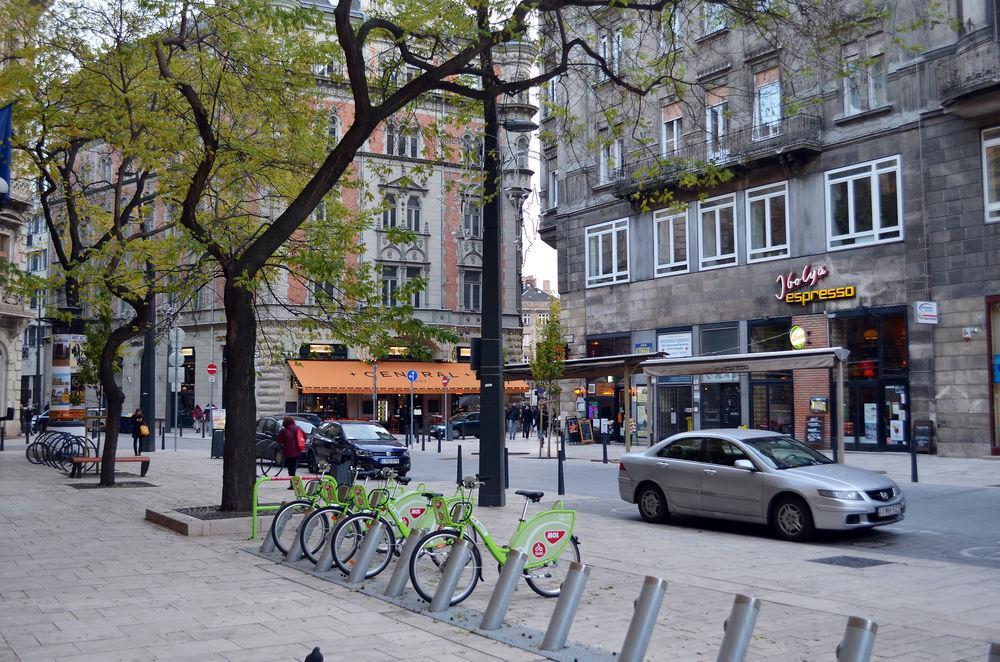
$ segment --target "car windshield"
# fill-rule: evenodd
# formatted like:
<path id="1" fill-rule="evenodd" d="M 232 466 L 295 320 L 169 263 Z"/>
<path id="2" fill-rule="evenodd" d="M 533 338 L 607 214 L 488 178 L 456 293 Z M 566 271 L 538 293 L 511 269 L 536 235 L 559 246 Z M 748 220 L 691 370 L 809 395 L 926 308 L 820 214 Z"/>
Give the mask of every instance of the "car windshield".
<path id="1" fill-rule="evenodd" d="M 831 459 L 793 438 L 788 436 L 767 437 L 743 440 L 747 445 L 754 449 L 769 466 L 778 469 L 784 469 L 834 463 Z"/>
<path id="2" fill-rule="evenodd" d="M 378 440 L 393 441 L 396 439 L 382 427 L 374 424 L 359 424 L 357 425 L 344 425 L 343 430 L 347 439 L 353 441 L 367 441 Z"/>

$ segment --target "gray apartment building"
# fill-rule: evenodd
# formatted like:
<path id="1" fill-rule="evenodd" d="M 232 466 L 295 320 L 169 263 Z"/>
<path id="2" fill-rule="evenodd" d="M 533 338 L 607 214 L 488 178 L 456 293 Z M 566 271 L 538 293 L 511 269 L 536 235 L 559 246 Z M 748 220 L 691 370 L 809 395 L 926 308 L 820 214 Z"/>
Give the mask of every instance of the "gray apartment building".
<path id="1" fill-rule="evenodd" d="M 543 116 L 543 239 L 559 251 L 559 294 L 572 358 L 659 350 L 673 357 L 841 346 L 851 351 L 844 402 L 836 402 L 827 369 L 641 379 L 633 394 L 640 437 L 658 439 L 683 430 L 743 425 L 785 432 L 825 447 L 831 442 L 834 406 L 844 407 L 847 449 L 905 451 L 912 437 L 924 451 L 975 457 L 1000 453 L 1000 53 L 995 1 L 943 3 L 951 18 L 908 33 L 905 46 L 887 26 L 907 23 L 913 16 L 895 16 L 842 47 L 840 71 L 797 65 L 778 48 L 732 26 L 714 5 L 680 4 L 667 38 L 619 24 L 606 12 L 591 28 L 594 49 L 617 68 L 632 54 L 671 48 L 692 84 L 681 92 L 672 87 L 636 103 L 596 74 L 568 75 L 547 86 Z M 625 398 L 620 384 L 612 377 L 584 384 L 587 416 L 610 419 L 619 436 Z M 715 165 L 733 174 L 708 186 L 686 187 L 689 174 Z M 551 111 L 562 105 L 581 126 L 572 139 L 565 138 L 566 114 Z M 673 196 L 669 204 L 656 203 L 663 191 Z"/>

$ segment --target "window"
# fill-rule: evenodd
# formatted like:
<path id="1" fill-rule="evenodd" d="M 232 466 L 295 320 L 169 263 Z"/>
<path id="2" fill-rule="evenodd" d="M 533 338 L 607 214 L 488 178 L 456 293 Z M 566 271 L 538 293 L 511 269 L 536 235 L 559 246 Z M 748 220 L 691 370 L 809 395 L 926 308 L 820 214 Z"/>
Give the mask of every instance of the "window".
<path id="1" fill-rule="evenodd" d="M 476 165 L 481 163 L 482 158 L 482 147 L 480 141 L 470 133 L 465 133 L 461 140 L 462 158 L 462 162 L 466 164 L 472 164 Z"/>
<path id="2" fill-rule="evenodd" d="M 609 183 L 619 176 L 622 167 L 623 155 L 623 138 L 619 137 L 611 139 L 607 130 L 600 133 L 601 139 L 599 171 L 599 182 L 602 184 Z"/>
<path id="3" fill-rule="evenodd" d="M 397 225 L 397 204 L 396 197 L 391 194 L 386 194 L 383 201 L 382 224 L 383 228 L 396 227 Z"/>
<path id="4" fill-rule="evenodd" d="M 672 442 L 658 451 L 657 456 L 678 460 L 702 461 L 702 438 L 685 438 Z"/>
<path id="5" fill-rule="evenodd" d="M 621 74 L 622 46 L 622 33 L 620 29 L 612 32 L 603 32 L 599 34 L 598 41 L 598 53 L 604 61 L 607 72 L 603 69 L 599 71 L 598 77 L 600 81 L 608 79 L 607 70 L 616 75 Z"/>
<path id="6" fill-rule="evenodd" d="M 464 310 L 471 311 L 479 311 L 481 308 L 481 271 L 464 270 L 462 273 L 462 306 Z"/>
<path id="7" fill-rule="evenodd" d="M 728 150 L 725 146 L 725 139 L 727 131 L 727 118 L 728 104 L 725 100 L 706 107 L 706 114 L 707 158 L 711 159 L 722 160 L 728 157 Z"/>
<path id="8" fill-rule="evenodd" d="M 406 206 L 407 224 L 407 228 L 414 232 L 420 232 L 421 228 L 420 217 L 420 211 L 421 205 L 419 197 L 414 195 L 409 197 Z"/>
<path id="9" fill-rule="evenodd" d="M 515 149 L 515 162 L 516 168 L 524 170 L 529 169 L 529 140 L 527 136 L 522 136 L 517 139 Z"/>
<path id="10" fill-rule="evenodd" d="M 845 59 L 845 74 L 843 80 L 843 90 L 844 114 L 848 116 L 856 114 L 883 106 L 887 104 L 886 91 L 886 76 L 884 55 L 880 52 L 870 55 L 866 60 L 859 54 L 848 55 Z M 870 46 L 869 50 L 878 49 Z"/>
<path id="11" fill-rule="evenodd" d="M 536 316 L 537 318 L 537 324 L 541 325 L 545 324 L 549 318 L 549 313 L 541 313 Z"/>
<path id="12" fill-rule="evenodd" d="M 340 133 L 340 122 L 339 117 L 336 112 L 332 112 L 329 118 L 328 133 L 328 148 L 333 149 L 339 141 Z"/>
<path id="13" fill-rule="evenodd" d="M 386 125 L 385 136 L 385 151 L 386 155 L 408 156 L 412 158 L 418 158 L 420 154 L 419 151 L 419 129 L 414 127 L 402 126 L 398 126 L 392 122 Z"/>
<path id="14" fill-rule="evenodd" d="M 660 17 L 660 47 L 662 54 L 681 48 L 681 41 L 682 19 L 679 4 L 675 3 L 662 11 Z"/>
<path id="15" fill-rule="evenodd" d="M 112 160 L 110 156 L 103 156 L 99 162 L 99 176 L 103 183 L 110 183 L 112 178 Z"/>
<path id="16" fill-rule="evenodd" d="M 0 259 L 10 261 L 12 248 L 10 235 L 6 234 L 0 234 Z"/>
<path id="17" fill-rule="evenodd" d="M 736 265 L 735 195 L 727 195 L 703 201 L 699 206 L 701 241 L 701 255 L 700 264 L 702 269 L 708 269 Z"/>
<path id="18" fill-rule="evenodd" d="M 558 179 L 559 173 L 558 169 L 550 169 L 548 173 L 547 203 L 548 209 L 555 209 L 559 203 L 559 181 Z"/>
<path id="19" fill-rule="evenodd" d="M 787 256 L 789 252 L 788 239 L 788 221 L 787 182 L 748 190 L 747 192 L 746 211 L 748 243 L 748 261 L 755 262 Z"/>
<path id="20" fill-rule="evenodd" d="M 987 222 L 1000 221 L 1000 126 L 983 131 L 983 177 L 984 199 L 986 218 Z"/>
<path id="21" fill-rule="evenodd" d="M 396 291 L 399 285 L 398 276 L 398 268 L 395 266 L 390 266 L 382 265 L 381 269 L 382 287 L 382 302 L 384 306 L 394 306 L 396 302 Z"/>
<path id="22" fill-rule="evenodd" d="M 481 209 L 478 198 L 466 197 L 463 201 L 463 228 L 467 237 L 474 238 L 480 238 L 482 233 L 481 216 Z"/>
<path id="23" fill-rule="evenodd" d="M 586 228 L 586 286 L 591 287 L 605 285 L 627 281 L 629 264 L 628 233 L 629 218 L 625 218 Z"/>
<path id="24" fill-rule="evenodd" d="M 826 172 L 828 235 L 828 245 L 830 249 L 849 247 L 862 244 L 898 240 L 902 238 L 900 219 L 902 200 L 899 178 L 900 174 L 900 162 L 899 156 Z"/>
<path id="25" fill-rule="evenodd" d="M 755 74 L 755 88 L 753 122 L 753 140 L 762 140 L 770 138 L 779 134 L 781 129 L 781 89 L 777 68 Z"/>
<path id="26" fill-rule="evenodd" d="M 723 326 L 712 328 L 700 328 L 700 356 L 706 356 L 736 354 L 740 352 L 739 331 L 738 326 Z"/>
<path id="27" fill-rule="evenodd" d="M 396 153 L 397 144 L 400 137 L 400 134 L 397 126 L 393 123 L 386 124 L 385 133 L 385 153 L 388 155 L 392 155 Z"/>
<path id="28" fill-rule="evenodd" d="M 406 267 L 406 278 L 408 283 L 417 279 L 422 278 L 423 272 L 420 267 Z M 420 308 L 422 304 L 422 300 L 423 290 L 417 290 L 410 293 L 410 303 L 414 309 Z"/>
<path id="29" fill-rule="evenodd" d="M 742 459 L 750 459 L 740 449 L 729 441 L 713 438 L 706 438 L 706 453 L 708 457 L 708 461 L 713 464 L 727 466 L 734 466 L 736 461 Z"/>
<path id="30" fill-rule="evenodd" d="M 661 210 L 654 213 L 654 253 L 656 257 L 656 275 L 661 276 L 679 273 L 684 273 L 688 271 L 687 245 L 687 210 L 678 213 L 670 210 Z"/>
<path id="31" fill-rule="evenodd" d="M 553 108 L 558 105 L 558 96 L 559 76 L 557 75 L 549 79 L 545 85 L 545 99 L 541 109 L 543 118 L 549 117 Z"/>
<path id="32" fill-rule="evenodd" d="M 703 35 L 706 36 L 725 29 L 726 26 L 724 10 L 724 6 L 711 3 L 706 3 L 702 5 L 703 31 Z"/>
<path id="33" fill-rule="evenodd" d="M 681 148 L 682 121 L 679 111 L 679 104 L 674 104 L 664 110 L 664 117 L 662 125 L 662 134 L 661 138 L 662 148 L 662 154 L 665 158 L 673 155 Z"/>
<path id="34" fill-rule="evenodd" d="M 521 323 L 522 327 L 527 327 L 531 325 L 531 314 L 522 314 Z"/>
<path id="35" fill-rule="evenodd" d="M 46 269 L 48 264 L 47 249 L 43 249 L 30 253 L 28 261 L 28 271 L 33 272 L 41 271 Z"/>

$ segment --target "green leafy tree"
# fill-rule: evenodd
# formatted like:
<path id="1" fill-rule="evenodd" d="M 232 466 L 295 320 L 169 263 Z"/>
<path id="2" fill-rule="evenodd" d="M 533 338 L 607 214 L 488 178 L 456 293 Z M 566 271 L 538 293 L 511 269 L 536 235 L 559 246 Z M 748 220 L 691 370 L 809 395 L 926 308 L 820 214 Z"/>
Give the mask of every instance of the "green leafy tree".
<path id="1" fill-rule="evenodd" d="M 531 373 L 536 385 L 545 391 L 549 425 L 546 434 L 546 455 L 551 458 L 551 439 L 562 388 L 560 383 L 564 374 L 565 348 L 566 344 L 561 325 L 560 317 L 561 309 L 559 300 L 554 298 L 550 301 L 549 316 L 542 325 L 530 364 Z"/>

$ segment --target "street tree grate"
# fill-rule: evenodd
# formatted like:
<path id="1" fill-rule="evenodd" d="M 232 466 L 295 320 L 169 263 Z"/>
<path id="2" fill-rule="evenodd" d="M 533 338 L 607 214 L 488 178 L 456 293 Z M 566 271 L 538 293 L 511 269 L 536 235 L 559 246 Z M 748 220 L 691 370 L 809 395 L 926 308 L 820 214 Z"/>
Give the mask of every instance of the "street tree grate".
<path id="1" fill-rule="evenodd" d="M 175 509 L 175 511 L 201 520 L 211 520 L 228 519 L 248 517 L 252 517 L 252 511 L 220 511 L 218 505 L 205 506 L 189 507 Z M 258 506 L 280 506 L 280 503 L 262 503 Z"/>
<path id="2" fill-rule="evenodd" d="M 121 482 L 116 482 L 114 486 L 116 488 L 135 488 L 158 487 L 158 486 L 147 482 L 139 481 L 123 481 Z M 85 484 L 74 484 L 70 486 L 76 489 L 102 489 L 105 487 L 95 483 L 87 483 Z"/>
<path id="3" fill-rule="evenodd" d="M 888 564 L 892 564 L 893 562 L 886 561 L 862 557 L 848 556 L 835 556 L 810 560 L 813 562 L 822 563 L 839 566 L 855 568 L 864 568 Z"/>

